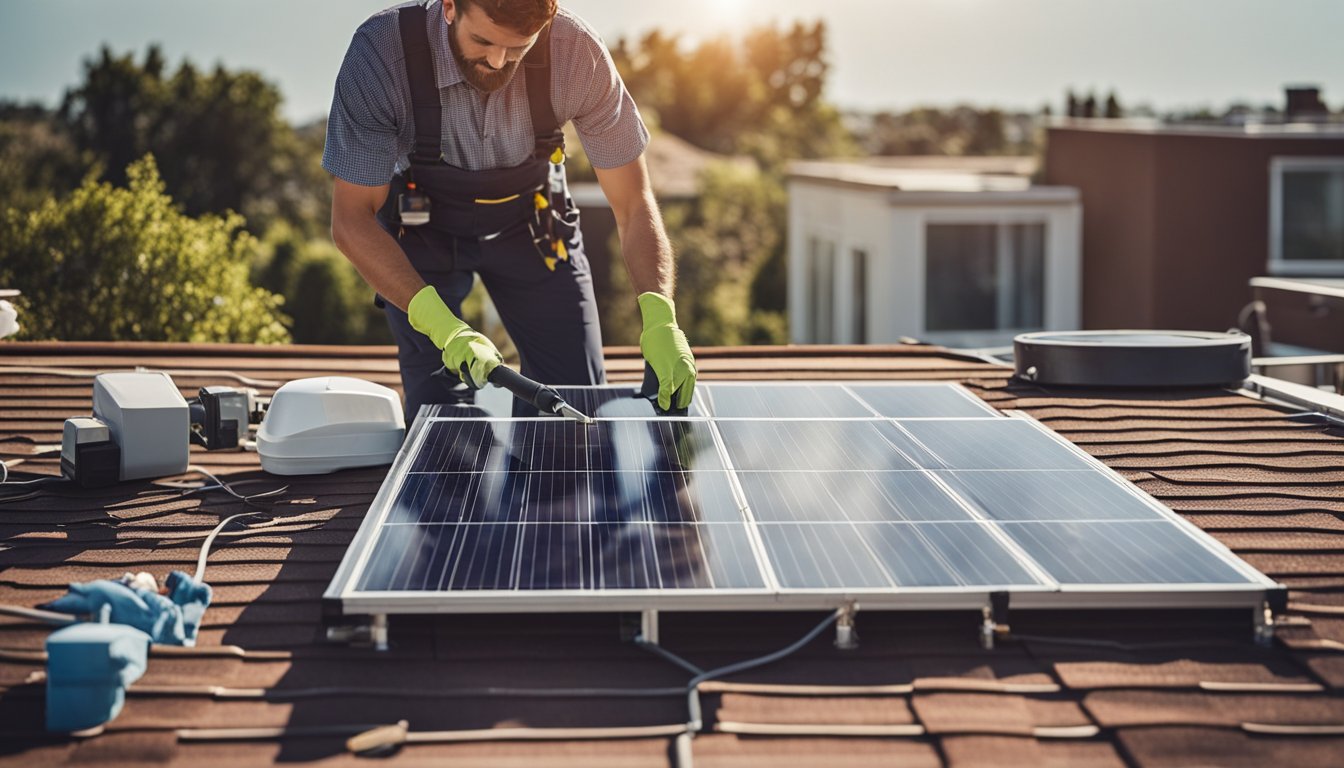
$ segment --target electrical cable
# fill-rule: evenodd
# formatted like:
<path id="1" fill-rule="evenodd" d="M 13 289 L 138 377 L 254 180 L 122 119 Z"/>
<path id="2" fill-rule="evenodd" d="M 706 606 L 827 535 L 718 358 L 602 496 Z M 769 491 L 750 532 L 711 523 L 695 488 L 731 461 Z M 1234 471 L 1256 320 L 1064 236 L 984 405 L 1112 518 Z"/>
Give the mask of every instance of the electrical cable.
<path id="1" fill-rule="evenodd" d="M 206 369 L 188 369 L 154 368 L 143 366 L 137 366 L 133 369 L 121 370 L 104 370 L 92 371 L 88 370 L 50 367 L 16 366 L 0 363 L 1 367 L 7 372 L 34 375 L 45 375 L 72 378 L 94 378 L 101 373 L 131 372 L 142 373 L 153 373 L 158 372 L 173 375 L 228 378 L 249 386 L 264 387 L 278 387 L 283 382 L 255 379 L 235 372 Z"/>
<path id="2" fill-rule="evenodd" d="M 842 607 L 835 611 L 797 641 L 772 653 L 697 673 L 683 688 L 676 689 L 676 695 L 686 695 L 690 718 L 686 724 L 603 728 L 509 728 L 476 730 L 411 732 L 407 720 L 358 733 L 347 741 L 347 749 L 357 754 L 381 754 L 407 743 L 441 743 L 467 741 L 646 738 L 661 736 L 676 736 L 677 765 L 691 766 L 689 738 L 704 729 L 698 693 L 699 685 L 712 679 L 763 666 L 784 658 L 803 648 L 839 619 L 845 611 Z M 498 695 L 552 696 L 565 697 L 607 696 L 615 693 L 608 689 L 494 689 Z M 674 653 L 638 636 L 635 641 L 639 646 L 686 670 L 699 670 L 697 666 Z M 621 697 L 660 696 L 669 692 L 667 688 L 619 689 Z M 217 738 L 251 738 L 251 729 L 221 729 L 211 734 Z"/>
<path id="3" fill-rule="evenodd" d="M 704 674 L 705 670 L 657 644 L 646 640 L 642 634 L 635 637 L 634 641 L 637 646 L 657 655 L 689 672 L 693 675 L 699 675 Z"/>
<path id="4" fill-rule="evenodd" d="M 836 610 L 796 642 L 775 652 L 762 656 L 709 670 L 695 677 L 688 683 L 687 702 L 690 719 L 687 726 L 688 731 L 693 735 L 700 732 L 703 728 L 702 714 L 699 697 L 698 686 L 702 683 L 712 679 L 764 666 L 791 655 L 807 645 L 829 627 L 841 618 L 846 609 L 842 608 Z"/>
<path id="5" fill-rule="evenodd" d="M 9 470 L 6 462 L 0 461 L 0 486 L 26 486 L 42 484 L 65 480 L 65 478 L 56 476 L 44 476 L 28 480 L 9 480 Z"/>

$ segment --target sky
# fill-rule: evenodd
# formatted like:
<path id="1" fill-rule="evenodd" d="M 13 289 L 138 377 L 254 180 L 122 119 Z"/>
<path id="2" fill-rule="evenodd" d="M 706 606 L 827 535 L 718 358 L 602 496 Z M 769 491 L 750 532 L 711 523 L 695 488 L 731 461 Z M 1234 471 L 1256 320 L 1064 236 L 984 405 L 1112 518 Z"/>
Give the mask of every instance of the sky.
<path id="1" fill-rule="evenodd" d="M 1285 83 L 1321 85 L 1327 105 L 1344 108 L 1344 0 L 562 0 L 562 4 L 587 20 L 609 42 L 657 28 L 698 40 L 771 23 L 825 20 L 832 66 L 826 97 L 843 108 L 873 110 L 962 103 L 1035 111 L 1048 102 L 1059 112 L 1065 89 L 1117 91 L 1123 104 L 1149 103 L 1159 110 L 1227 105 L 1235 101 L 1280 104 Z M 116 52 L 143 52 L 149 43 L 158 42 L 174 67 L 184 56 L 199 64 L 258 70 L 282 89 L 285 116 L 298 124 L 324 115 L 329 107 L 335 75 L 354 29 L 367 15 L 396 2 L 389 0 L 0 0 L 0 99 L 56 104 L 65 90 L 80 81 L 83 61 L 106 43 Z"/>

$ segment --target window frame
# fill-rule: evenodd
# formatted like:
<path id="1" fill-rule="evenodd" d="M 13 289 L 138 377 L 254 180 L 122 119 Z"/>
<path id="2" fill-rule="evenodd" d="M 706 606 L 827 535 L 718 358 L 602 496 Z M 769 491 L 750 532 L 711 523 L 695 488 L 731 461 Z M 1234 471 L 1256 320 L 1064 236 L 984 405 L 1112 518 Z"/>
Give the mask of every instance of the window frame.
<path id="1" fill-rule="evenodd" d="M 1270 159 L 1269 256 L 1266 266 L 1267 273 L 1271 275 L 1296 276 L 1344 276 L 1344 260 L 1292 260 L 1283 258 L 1284 173 L 1322 171 L 1344 173 L 1344 157 L 1334 156 L 1278 156 Z"/>
<path id="2" fill-rule="evenodd" d="M 988 336 L 1011 337 L 1019 334 L 1050 329 L 1051 271 L 1054 255 L 1051 250 L 1054 221 L 1050 213 L 1036 209 L 1023 210 L 974 211 L 938 211 L 922 216 L 919 226 L 920 259 L 922 284 L 919 289 L 922 297 L 927 297 L 929 275 L 926 266 L 928 262 L 928 227 L 938 225 L 986 225 L 995 227 L 996 258 L 1002 258 L 998 251 L 1010 226 L 1035 224 L 1042 227 L 1042 283 L 1041 304 L 1042 328 L 1022 328 L 1016 327 L 989 329 L 931 331 L 927 327 L 928 317 L 927 298 L 921 299 L 920 320 L 923 337 L 936 343 L 957 343 L 956 339 L 974 336 Z"/>

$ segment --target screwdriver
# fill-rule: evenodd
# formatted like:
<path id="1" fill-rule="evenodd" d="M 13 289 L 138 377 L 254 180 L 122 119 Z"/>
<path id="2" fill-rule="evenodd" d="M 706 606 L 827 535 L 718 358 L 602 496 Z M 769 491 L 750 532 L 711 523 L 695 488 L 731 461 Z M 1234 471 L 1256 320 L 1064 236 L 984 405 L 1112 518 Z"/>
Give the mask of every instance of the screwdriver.
<path id="1" fill-rule="evenodd" d="M 537 382 L 502 364 L 495 367 L 487 378 L 489 382 L 508 391 L 521 400 L 535 407 L 541 412 L 563 416 L 583 424 L 594 424 L 593 419 L 567 403 L 555 389 Z M 434 375 L 447 376 L 447 370 L 442 368 Z"/>

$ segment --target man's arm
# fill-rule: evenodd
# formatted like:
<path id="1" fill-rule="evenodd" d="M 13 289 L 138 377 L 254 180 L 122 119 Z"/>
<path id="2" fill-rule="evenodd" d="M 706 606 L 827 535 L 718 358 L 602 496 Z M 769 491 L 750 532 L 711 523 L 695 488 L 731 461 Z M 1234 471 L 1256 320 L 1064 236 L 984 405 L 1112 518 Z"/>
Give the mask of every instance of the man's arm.
<path id="1" fill-rule="evenodd" d="M 643 155 L 633 161 L 611 169 L 595 168 L 602 190 L 611 205 L 617 224 L 623 254 L 641 313 L 643 328 L 640 337 L 640 349 L 658 381 L 657 405 L 664 411 L 688 408 L 693 396 L 697 372 L 693 354 L 686 337 L 677 324 L 672 296 L 675 276 L 673 254 L 649 181 Z"/>
<path id="2" fill-rule="evenodd" d="M 674 290 L 675 274 L 673 254 L 650 183 L 643 155 L 631 162 L 611 169 L 595 168 L 599 183 L 612 208 L 617 226 L 623 257 L 636 295 L 652 292 L 671 298 Z"/>
<path id="3" fill-rule="evenodd" d="M 408 309 L 410 301 L 426 284 L 411 264 L 398 244 L 377 222 L 376 214 L 388 195 L 389 185 L 373 187 L 357 185 L 336 177 L 333 195 L 332 218 L 332 235 L 334 242 L 370 286 L 385 299 L 404 311 Z"/>
<path id="4" fill-rule="evenodd" d="M 332 239 L 369 285 L 383 297 L 407 313 L 411 326 L 428 337 L 443 353 L 443 364 L 474 388 L 484 385 L 493 369 L 502 362 L 502 357 L 490 340 L 472 329 L 449 309 L 436 290 L 425 283 L 394 239 L 383 230 L 376 220 L 376 213 L 387 196 L 389 184 L 375 187 L 358 185 L 336 178 L 333 198 Z"/>

